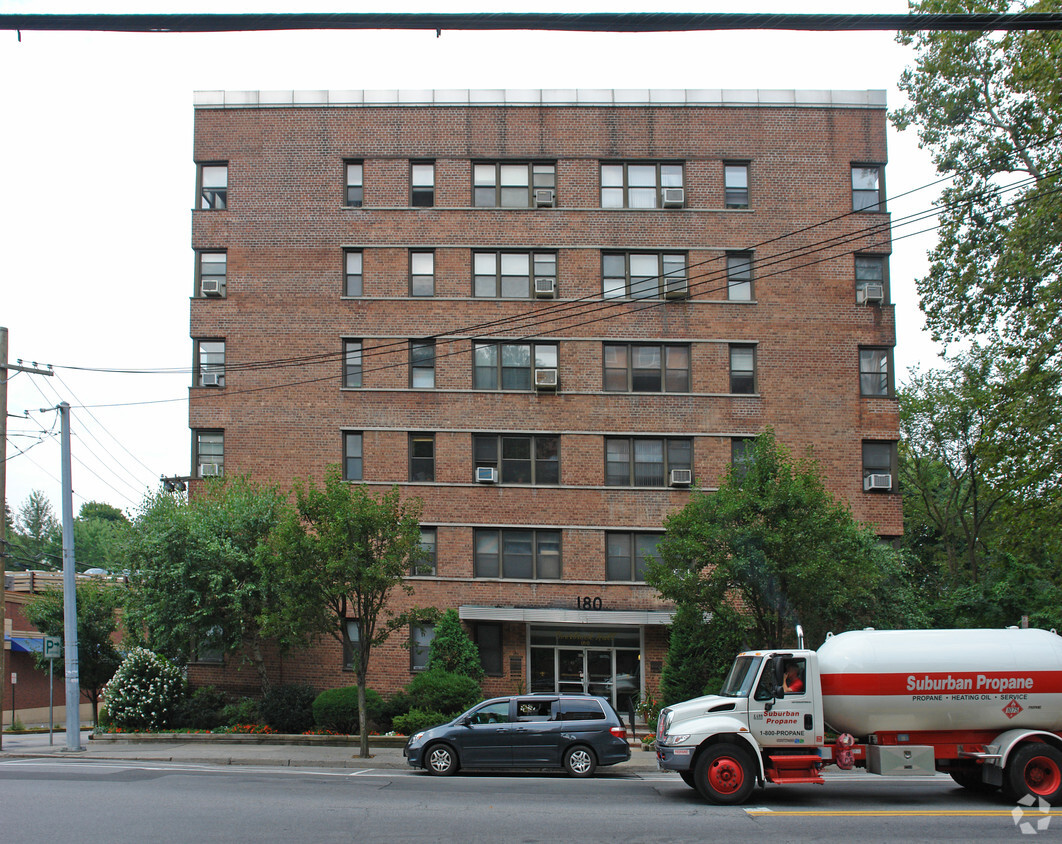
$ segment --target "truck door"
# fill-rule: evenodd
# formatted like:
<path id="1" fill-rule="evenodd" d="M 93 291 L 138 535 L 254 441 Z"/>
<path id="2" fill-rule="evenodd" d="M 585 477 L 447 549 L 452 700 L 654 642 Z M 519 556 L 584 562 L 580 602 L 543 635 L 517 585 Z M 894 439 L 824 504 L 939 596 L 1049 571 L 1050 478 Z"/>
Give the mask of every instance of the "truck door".
<path id="1" fill-rule="evenodd" d="M 782 658 L 785 669 L 784 696 L 777 697 L 774 661 L 777 657 L 764 660 L 761 677 L 749 702 L 750 727 L 753 735 L 762 747 L 803 746 L 815 747 L 822 742 L 816 739 L 822 735 L 823 726 L 816 723 L 817 718 L 814 689 L 819 685 L 809 673 L 808 661 L 804 656 Z"/>

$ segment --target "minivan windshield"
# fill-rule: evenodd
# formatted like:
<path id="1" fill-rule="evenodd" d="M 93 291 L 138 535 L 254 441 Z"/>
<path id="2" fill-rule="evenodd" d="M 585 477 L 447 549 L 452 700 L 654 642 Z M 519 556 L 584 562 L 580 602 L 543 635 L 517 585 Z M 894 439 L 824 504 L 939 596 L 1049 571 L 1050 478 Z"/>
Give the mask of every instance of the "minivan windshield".
<path id="1" fill-rule="evenodd" d="M 741 656 L 736 659 L 725 680 L 719 695 L 729 697 L 748 697 L 756 677 L 761 661 L 761 657 Z"/>

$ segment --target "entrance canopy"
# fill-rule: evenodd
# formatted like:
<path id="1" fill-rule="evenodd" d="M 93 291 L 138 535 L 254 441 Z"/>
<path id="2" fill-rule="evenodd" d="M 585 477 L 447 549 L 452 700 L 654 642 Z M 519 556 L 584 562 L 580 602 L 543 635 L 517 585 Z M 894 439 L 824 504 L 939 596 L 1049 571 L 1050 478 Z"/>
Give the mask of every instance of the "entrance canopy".
<path id="1" fill-rule="evenodd" d="M 632 625 L 669 626 L 676 612 L 665 610 L 658 611 L 636 610 L 586 610 L 534 607 L 496 607 L 465 605 L 459 607 L 459 619 L 471 621 L 505 621 L 544 624 Z"/>
<path id="2" fill-rule="evenodd" d="M 10 650 L 13 652 L 24 652 L 28 653 L 39 652 L 43 652 L 43 639 L 38 638 L 20 637 L 10 637 L 5 637 L 5 642 L 10 642 Z"/>

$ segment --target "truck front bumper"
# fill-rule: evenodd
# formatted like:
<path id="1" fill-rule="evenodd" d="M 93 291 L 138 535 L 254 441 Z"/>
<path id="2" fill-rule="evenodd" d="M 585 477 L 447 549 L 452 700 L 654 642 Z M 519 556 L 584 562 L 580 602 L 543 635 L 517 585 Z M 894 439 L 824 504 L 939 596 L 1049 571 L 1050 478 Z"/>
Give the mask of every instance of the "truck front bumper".
<path id="1" fill-rule="evenodd" d="M 657 745 L 657 758 L 658 766 L 661 770 L 678 771 L 685 771 L 690 769 L 693 759 L 695 747 L 691 746 L 663 746 Z"/>

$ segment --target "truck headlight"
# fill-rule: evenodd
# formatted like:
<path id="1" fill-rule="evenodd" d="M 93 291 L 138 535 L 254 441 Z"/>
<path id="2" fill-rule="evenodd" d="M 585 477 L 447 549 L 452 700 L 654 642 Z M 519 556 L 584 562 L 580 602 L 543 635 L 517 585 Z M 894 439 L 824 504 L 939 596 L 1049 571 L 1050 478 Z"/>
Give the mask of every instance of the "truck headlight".
<path id="1" fill-rule="evenodd" d="M 683 735 L 665 735 L 663 743 L 667 745 L 681 744 L 690 739 L 690 734 L 685 734 Z"/>

